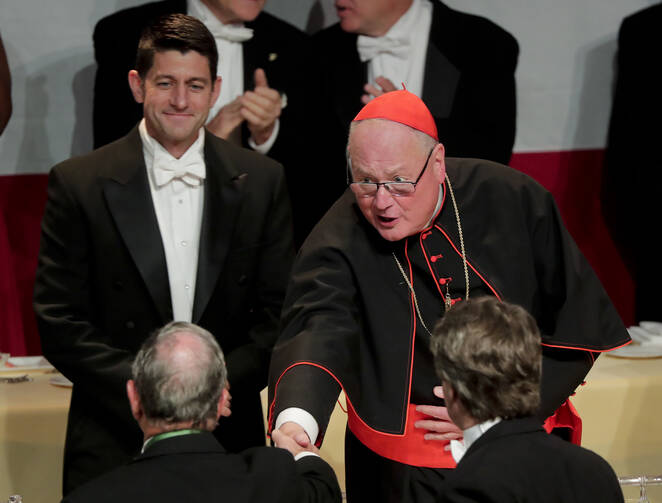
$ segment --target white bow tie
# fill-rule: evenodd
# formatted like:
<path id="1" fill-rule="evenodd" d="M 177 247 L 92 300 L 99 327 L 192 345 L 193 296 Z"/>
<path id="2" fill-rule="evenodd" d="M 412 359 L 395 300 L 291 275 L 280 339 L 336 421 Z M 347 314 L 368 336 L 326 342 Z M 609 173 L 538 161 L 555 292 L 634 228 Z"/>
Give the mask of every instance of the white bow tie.
<path id="1" fill-rule="evenodd" d="M 406 38 L 398 38 L 386 36 L 380 37 L 371 37 L 360 35 L 357 40 L 357 48 L 361 62 L 365 62 L 371 60 L 379 54 L 390 54 L 396 57 L 403 59 L 407 57 L 409 49 L 409 40 Z"/>
<path id="2" fill-rule="evenodd" d="M 244 27 L 244 26 L 228 24 L 226 25 L 219 22 L 209 23 L 208 27 L 210 31 L 215 38 L 220 38 L 232 42 L 243 42 L 249 40 L 253 37 L 253 29 Z"/>
<path id="3" fill-rule="evenodd" d="M 192 186 L 200 185 L 205 176 L 205 166 L 200 156 L 192 156 L 190 159 L 180 160 L 156 159 L 153 165 L 154 178 L 157 186 L 160 187 L 167 184 L 174 179 L 178 179 Z"/>

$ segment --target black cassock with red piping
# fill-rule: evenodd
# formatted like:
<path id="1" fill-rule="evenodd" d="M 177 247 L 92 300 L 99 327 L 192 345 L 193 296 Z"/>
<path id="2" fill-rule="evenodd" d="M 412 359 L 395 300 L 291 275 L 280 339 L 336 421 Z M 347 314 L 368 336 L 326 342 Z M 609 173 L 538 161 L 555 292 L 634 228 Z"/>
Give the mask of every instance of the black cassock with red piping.
<path id="1" fill-rule="evenodd" d="M 456 215 L 445 182 L 441 209 L 429 228 L 400 242 L 386 242 L 361 214 L 349 190 L 340 198 L 309 236 L 296 260 L 283 311 L 282 334 L 273 352 L 269 385 L 270 425 L 285 407 L 299 407 L 311 413 L 319 424 L 322 437 L 341 384 L 348 398 L 349 426 L 352 434 L 375 454 L 407 465 L 437 468 L 454 467 L 453 458 L 436 443 L 422 440 L 422 432 L 413 429 L 415 404 L 443 404 L 431 391 L 439 382 L 433 369 L 428 333 L 421 321 L 431 330 L 444 311 L 444 297 L 448 294 L 454 303 L 466 298 L 466 284 Z M 596 354 L 629 343 L 628 333 L 594 273 L 564 227 L 551 194 L 527 176 L 505 166 L 475 159 L 447 159 L 446 166 L 458 206 L 467 258 L 470 297 L 493 295 L 524 307 L 536 318 L 542 333 L 544 350 L 541 421 L 556 410 L 583 380 Z M 413 294 L 396 262 L 395 255 L 413 288 L 421 314 L 417 316 Z"/>

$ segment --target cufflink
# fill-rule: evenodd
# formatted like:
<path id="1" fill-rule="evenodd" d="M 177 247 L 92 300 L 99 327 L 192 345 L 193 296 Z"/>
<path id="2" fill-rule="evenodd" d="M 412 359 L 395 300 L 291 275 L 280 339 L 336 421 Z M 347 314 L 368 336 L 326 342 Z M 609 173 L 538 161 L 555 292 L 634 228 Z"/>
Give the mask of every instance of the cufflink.
<path id="1" fill-rule="evenodd" d="M 286 93 L 282 93 L 281 96 L 281 109 L 287 108 L 286 107 L 288 103 L 288 99 Z"/>
<path id="2" fill-rule="evenodd" d="M 273 52 L 269 54 L 268 57 L 269 62 L 273 62 L 274 61 L 278 58 L 278 54 Z"/>

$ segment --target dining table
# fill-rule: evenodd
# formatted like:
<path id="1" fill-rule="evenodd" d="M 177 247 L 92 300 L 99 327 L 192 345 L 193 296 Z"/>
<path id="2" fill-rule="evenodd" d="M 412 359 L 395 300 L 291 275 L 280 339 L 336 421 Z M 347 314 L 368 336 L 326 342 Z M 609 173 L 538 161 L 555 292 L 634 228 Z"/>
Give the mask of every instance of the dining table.
<path id="1" fill-rule="evenodd" d="M 0 370 L 0 502 L 4 503 L 13 494 L 21 495 L 24 503 L 42 503 L 57 502 L 61 500 L 63 450 L 71 390 L 67 381 L 49 365 L 44 368 L 28 368 L 4 369 Z"/>
<path id="2" fill-rule="evenodd" d="M 585 382 L 571 399 L 582 418 L 583 426 L 582 445 L 598 453 L 608 461 L 620 477 L 662 475 L 662 358 L 638 359 L 615 358 L 603 354 L 596 361 Z M 29 380 L 15 383 L 0 382 L 0 503 L 4 503 L 11 494 L 20 494 L 26 503 L 44 503 L 60 501 L 64 441 L 71 388 L 51 383 L 63 378 L 52 369 L 0 371 L 0 378 L 28 375 Z M 344 399 L 341 395 L 333 413 L 320 454 L 331 463 L 344 489 L 344 433 L 346 425 Z M 662 486 L 647 487 L 649 502 L 662 502 Z M 638 494 L 638 487 L 629 487 L 624 491 L 627 495 Z M 266 388 L 263 392 L 263 409 L 266 410 Z"/>
<path id="3" fill-rule="evenodd" d="M 600 455 L 608 461 L 619 477 L 653 477 L 662 475 L 662 360 L 659 356 L 647 358 L 614 357 L 607 353 L 599 357 L 586 377 L 585 382 L 571 399 L 582 419 L 582 445 Z M 649 501 L 662 503 L 662 485 L 652 485 L 646 488 Z M 639 487 L 628 486 L 623 488 L 627 500 L 638 501 Z"/>

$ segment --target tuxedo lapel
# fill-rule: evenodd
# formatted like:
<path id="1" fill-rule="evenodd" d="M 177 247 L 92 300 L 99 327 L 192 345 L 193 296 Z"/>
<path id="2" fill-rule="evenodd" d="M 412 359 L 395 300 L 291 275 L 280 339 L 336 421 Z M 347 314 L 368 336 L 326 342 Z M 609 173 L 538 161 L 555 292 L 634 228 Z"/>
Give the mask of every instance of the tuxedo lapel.
<path id="1" fill-rule="evenodd" d="M 192 320 L 198 322 L 204 312 L 220 276 L 234 230 L 241 199 L 244 176 L 225 153 L 219 140 L 207 133 L 205 144 L 205 154 L 206 172 L 204 205 L 200 237 L 196 288 Z"/>
<path id="2" fill-rule="evenodd" d="M 254 73 L 260 62 L 261 56 L 264 52 L 262 41 L 262 37 L 260 37 L 259 30 L 255 29 L 252 23 L 246 23 L 246 27 L 254 29 L 254 36 L 249 40 L 242 43 L 243 65 L 243 80 L 244 90 L 252 90 L 254 87 Z M 269 79 L 269 75 L 267 72 L 267 79 Z"/>
<path id="3" fill-rule="evenodd" d="M 434 2 L 425 66 L 422 98 L 435 118 L 448 118 L 451 113 L 460 76 L 460 71 L 451 62 L 447 56 L 449 44 L 460 44 L 461 40 L 448 40 L 454 37 L 450 33 L 452 22 L 453 11 L 439 2 Z"/>
<path id="4" fill-rule="evenodd" d="M 166 261 L 161 237 L 149 187 L 138 129 L 135 127 L 127 136 L 120 140 L 124 145 L 118 158 L 112 160 L 114 173 L 112 178 L 106 180 L 103 190 L 110 212 L 120 234 L 164 322 L 173 318 Z"/>
<path id="5" fill-rule="evenodd" d="M 331 90 L 329 94 L 335 98 L 334 108 L 337 112 L 344 129 L 346 130 L 351 122 L 362 107 L 361 98 L 364 92 L 363 88 L 367 81 L 367 63 L 361 63 L 356 45 L 357 35 L 342 32 L 339 38 L 338 48 L 334 51 L 337 57 L 334 71 L 331 76 Z"/>

